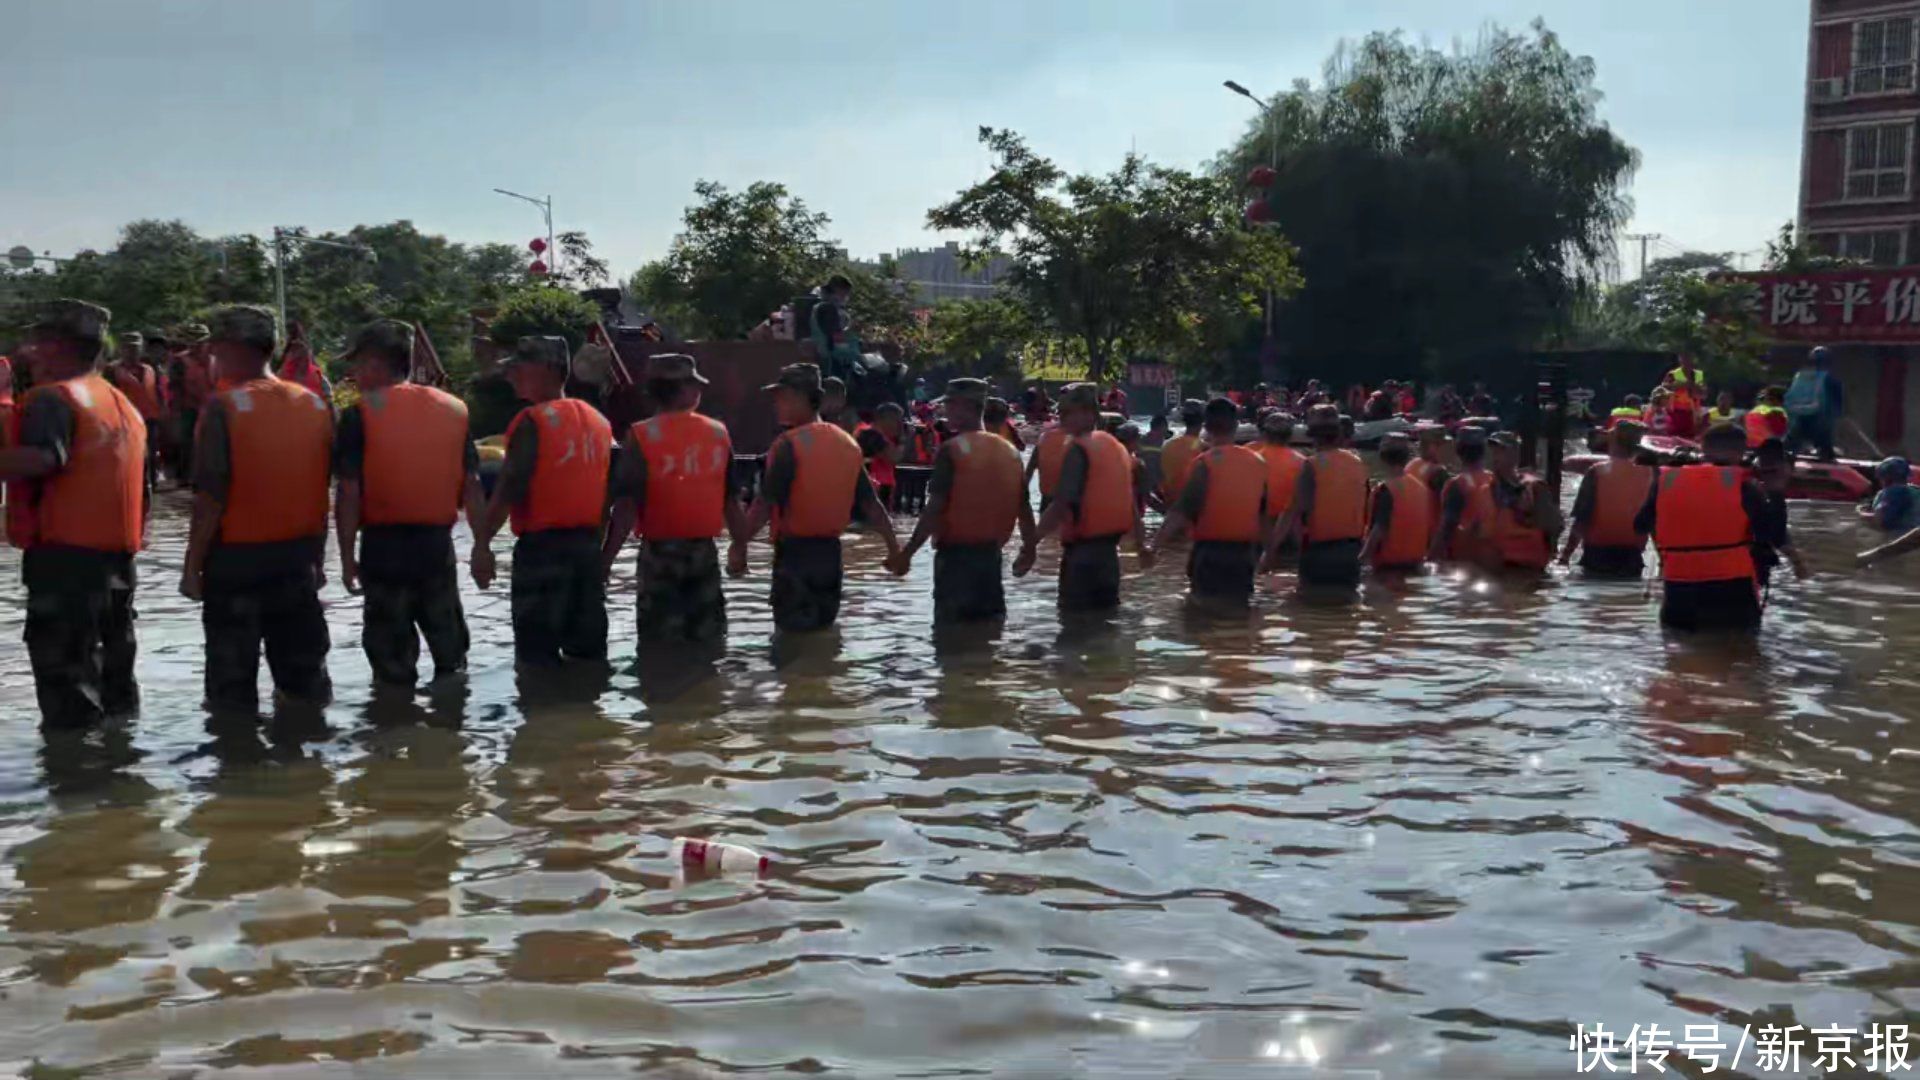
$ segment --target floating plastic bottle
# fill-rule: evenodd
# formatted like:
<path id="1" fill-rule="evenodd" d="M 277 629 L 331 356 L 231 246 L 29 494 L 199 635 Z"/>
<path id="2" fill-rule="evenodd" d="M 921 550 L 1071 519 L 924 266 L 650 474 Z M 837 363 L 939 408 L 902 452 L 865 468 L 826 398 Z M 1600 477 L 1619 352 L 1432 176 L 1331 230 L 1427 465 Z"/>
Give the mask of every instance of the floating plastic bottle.
<path id="1" fill-rule="evenodd" d="M 671 856 L 687 868 L 715 876 L 763 876 L 767 871 L 769 863 L 766 857 L 751 849 L 740 845 L 690 838 L 675 838 L 672 843 Z"/>

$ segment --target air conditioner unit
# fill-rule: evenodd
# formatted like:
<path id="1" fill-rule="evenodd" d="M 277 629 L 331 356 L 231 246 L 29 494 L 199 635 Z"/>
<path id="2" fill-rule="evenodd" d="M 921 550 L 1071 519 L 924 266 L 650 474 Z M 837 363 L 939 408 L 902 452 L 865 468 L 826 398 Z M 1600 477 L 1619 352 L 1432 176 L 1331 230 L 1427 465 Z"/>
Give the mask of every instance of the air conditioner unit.
<path id="1" fill-rule="evenodd" d="M 1847 80 L 1844 76 L 1812 80 L 1810 91 L 1811 100 L 1818 102 L 1837 101 L 1845 97 Z"/>

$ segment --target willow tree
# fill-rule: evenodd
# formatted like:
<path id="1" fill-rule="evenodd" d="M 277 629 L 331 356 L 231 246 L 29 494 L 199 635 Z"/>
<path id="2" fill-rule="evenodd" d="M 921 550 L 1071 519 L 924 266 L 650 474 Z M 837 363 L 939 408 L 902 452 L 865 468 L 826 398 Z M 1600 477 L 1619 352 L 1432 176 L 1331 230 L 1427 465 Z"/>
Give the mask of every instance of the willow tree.
<path id="1" fill-rule="evenodd" d="M 1600 120 L 1593 61 L 1571 53 L 1537 21 L 1526 34 L 1489 29 L 1474 47 L 1446 51 L 1410 44 L 1398 34 L 1377 34 L 1335 52 L 1318 87 L 1302 82 L 1271 100 L 1270 108 L 1216 164 L 1218 174 L 1239 179 L 1276 156 L 1276 177 L 1265 194 L 1272 217 L 1298 246 L 1306 287 L 1281 313 L 1279 334 L 1297 372 L 1368 379 L 1406 374 L 1424 360 L 1431 371 L 1530 346 L 1596 285 L 1632 208 L 1626 192 L 1638 156 Z"/>

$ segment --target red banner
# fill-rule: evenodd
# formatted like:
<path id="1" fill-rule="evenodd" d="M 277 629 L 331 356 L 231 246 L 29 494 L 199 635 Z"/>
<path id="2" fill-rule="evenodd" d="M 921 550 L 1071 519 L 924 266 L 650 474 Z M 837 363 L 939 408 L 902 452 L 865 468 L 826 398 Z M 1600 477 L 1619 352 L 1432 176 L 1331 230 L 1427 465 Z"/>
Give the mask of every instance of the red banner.
<path id="1" fill-rule="evenodd" d="M 1871 268 L 1799 274 L 1781 273 L 1728 274 L 1729 278 L 1754 284 L 1758 291 L 1756 313 L 1762 328 L 1777 340 L 1795 342 L 1920 343 L 1920 267 Z"/>
<path id="2" fill-rule="evenodd" d="M 1135 387 L 1167 388 L 1175 384 L 1174 370 L 1168 365 L 1156 363 L 1135 363 L 1129 365 L 1127 381 Z"/>

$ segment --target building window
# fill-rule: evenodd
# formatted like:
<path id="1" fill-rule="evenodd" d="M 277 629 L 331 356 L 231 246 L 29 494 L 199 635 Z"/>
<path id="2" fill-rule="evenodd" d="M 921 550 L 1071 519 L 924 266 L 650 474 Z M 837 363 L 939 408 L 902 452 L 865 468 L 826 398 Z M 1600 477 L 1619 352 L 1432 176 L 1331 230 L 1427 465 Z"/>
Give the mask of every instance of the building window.
<path id="1" fill-rule="evenodd" d="M 1905 197 L 1908 190 L 1909 144 L 1912 126 L 1909 122 L 1861 126 L 1847 129 L 1848 150 L 1845 198 L 1849 200 L 1869 200 Z"/>
<path id="2" fill-rule="evenodd" d="M 1855 94 L 1868 94 L 1911 91 L 1915 86 L 1914 55 L 1914 19 L 1909 16 L 1860 21 L 1854 27 L 1851 91 Z"/>
<path id="3" fill-rule="evenodd" d="M 1845 258 L 1859 260 L 1878 266 L 1898 266 L 1904 264 L 1903 230 L 1899 228 L 1822 233 L 1808 237 L 1816 251 Z"/>

